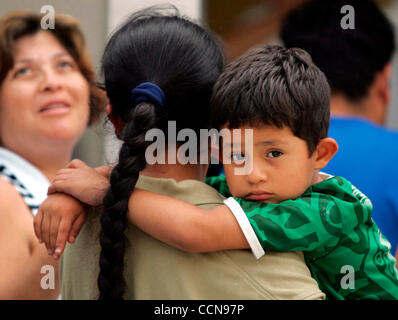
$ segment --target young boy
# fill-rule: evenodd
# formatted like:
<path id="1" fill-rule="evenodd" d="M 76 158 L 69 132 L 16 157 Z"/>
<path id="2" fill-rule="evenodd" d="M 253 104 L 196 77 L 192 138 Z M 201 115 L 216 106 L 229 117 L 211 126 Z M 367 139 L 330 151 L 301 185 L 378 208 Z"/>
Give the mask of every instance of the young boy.
<path id="1" fill-rule="evenodd" d="M 226 206 L 220 206 L 207 211 L 178 200 L 136 189 L 129 199 L 129 221 L 158 239 L 186 251 L 211 251 L 251 247 L 257 259 L 264 254 L 264 250 L 285 251 L 304 251 L 307 263 L 321 290 L 325 292 L 329 299 L 398 299 L 398 274 L 395 260 L 389 253 L 389 245 L 371 218 L 372 207 L 369 199 L 342 177 L 332 177 L 319 173 L 337 151 L 337 143 L 327 136 L 329 120 L 329 89 L 326 78 L 312 62 L 308 54 L 301 49 L 287 49 L 277 46 L 266 46 L 254 49 L 228 66 L 215 86 L 213 100 L 214 126 L 219 129 L 241 129 L 241 135 L 223 138 L 222 153 L 230 155 L 232 163 L 224 163 L 225 177 L 210 178 L 207 182 L 226 196 L 234 196 L 225 201 Z M 253 148 L 245 148 L 244 132 L 248 129 L 253 129 Z M 252 163 L 252 170 L 244 175 L 236 175 L 236 169 L 243 167 L 248 160 Z M 80 199 L 88 188 L 76 186 L 74 195 Z M 81 175 L 71 172 L 68 184 Z M 58 183 L 58 191 L 69 191 L 63 187 Z"/>

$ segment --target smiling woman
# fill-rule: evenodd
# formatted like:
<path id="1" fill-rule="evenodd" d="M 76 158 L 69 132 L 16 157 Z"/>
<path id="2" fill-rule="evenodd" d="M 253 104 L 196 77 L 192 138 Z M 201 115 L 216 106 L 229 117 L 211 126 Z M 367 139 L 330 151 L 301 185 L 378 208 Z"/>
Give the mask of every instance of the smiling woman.
<path id="1" fill-rule="evenodd" d="M 72 57 L 53 35 L 46 31 L 41 31 L 35 34 L 23 37 L 15 43 L 14 54 L 14 65 L 5 78 L 1 87 L 0 96 L 1 115 L 0 122 L 2 142 L 7 148 L 21 155 L 37 153 L 37 141 L 46 147 L 47 141 L 61 142 L 58 146 L 62 149 L 57 155 L 71 159 L 69 154 L 88 123 L 89 113 L 89 97 L 88 82 L 80 72 L 76 63 Z M 19 143 L 19 138 L 35 140 L 27 145 Z M 64 147 L 69 144 L 69 148 Z"/>
<path id="2" fill-rule="evenodd" d="M 95 85 L 93 69 L 78 22 L 70 16 L 62 15 L 55 15 L 55 30 L 42 30 L 40 24 L 41 16 L 26 12 L 18 11 L 9 14 L 0 19 L 0 178 L 0 197 L 0 299 L 34 299 L 57 298 L 59 291 L 57 280 L 57 265 L 48 256 L 44 245 L 38 244 L 33 231 L 33 218 L 39 206 L 46 196 L 48 186 L 57 171 L 67 165 L 71 158 L 73 149 L 83 133 L 87 125 L 95 121 L 105 105 L 105 96 Z M 43 286 L 41 270 L 46 264 L 54 267 L 55 283 L 54 287 Z"/>

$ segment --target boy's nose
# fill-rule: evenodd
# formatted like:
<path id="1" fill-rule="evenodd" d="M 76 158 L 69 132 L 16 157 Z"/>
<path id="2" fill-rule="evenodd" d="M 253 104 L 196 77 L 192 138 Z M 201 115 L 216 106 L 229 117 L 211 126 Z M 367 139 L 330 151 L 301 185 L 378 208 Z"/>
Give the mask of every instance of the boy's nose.
<path id="1" fill-rule="evenodd" d="M 265 170 L 262 169 L 254 166 L 251 171 L 248 175 L 248 179 L 249 183 L 254 184 L 258 184 L 256 183 L 262 182 L 267 180 L 267 175 L 265 171 Z"/>

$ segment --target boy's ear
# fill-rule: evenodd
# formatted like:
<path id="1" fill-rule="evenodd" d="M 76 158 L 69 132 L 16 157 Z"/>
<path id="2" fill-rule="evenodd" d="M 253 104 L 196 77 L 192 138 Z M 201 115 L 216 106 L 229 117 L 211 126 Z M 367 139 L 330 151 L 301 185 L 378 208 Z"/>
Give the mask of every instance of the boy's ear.
<path id="1" fill-rule="evenodd" d="M 336 153 L 338 150 L 338 145 L 336 141 L 332 138 L 328 137 L 320 140 L 317 147 L 315 151 L 315 169 L 320 169 L 324 168 L 333 157 Z"/>

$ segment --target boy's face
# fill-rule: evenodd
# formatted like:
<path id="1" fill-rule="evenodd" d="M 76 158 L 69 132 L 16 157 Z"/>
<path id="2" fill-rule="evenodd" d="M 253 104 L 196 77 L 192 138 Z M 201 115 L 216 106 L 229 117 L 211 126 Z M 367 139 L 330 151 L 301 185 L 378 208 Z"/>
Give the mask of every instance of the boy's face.
<path id="1" fill-rule="evenodd" d="M 290 199 L 294 199 L 302 195 L 307 188 L 317 181 L 318 174 L 316 168 L 316 151 L 310 158 L 306 142 L 293 134 L 290 128 L 286 127 L 280 129 L 274 126 L 261 125 L 255 128 L 246 126 L 240 127 L 241 131 L 239 138 L 233 135 L 231 129 L 231 139 L 224 139 L 223 144 L 223 153 L 232 157 L 229 165 L 224 162 L 224 170 L 231 193 L 236 197 L 241 197 L 251 201 L 275 203 Z M 252 161 L 252 170 L 246 175 L 236 175 L 236 169 L 245 165 L 243 163 L 235 164 L 233 160 L 244 161 Z M 244 133 L 244 129 L 253 129 L 253 148 L 248 148 L 245 146 Z"/>

